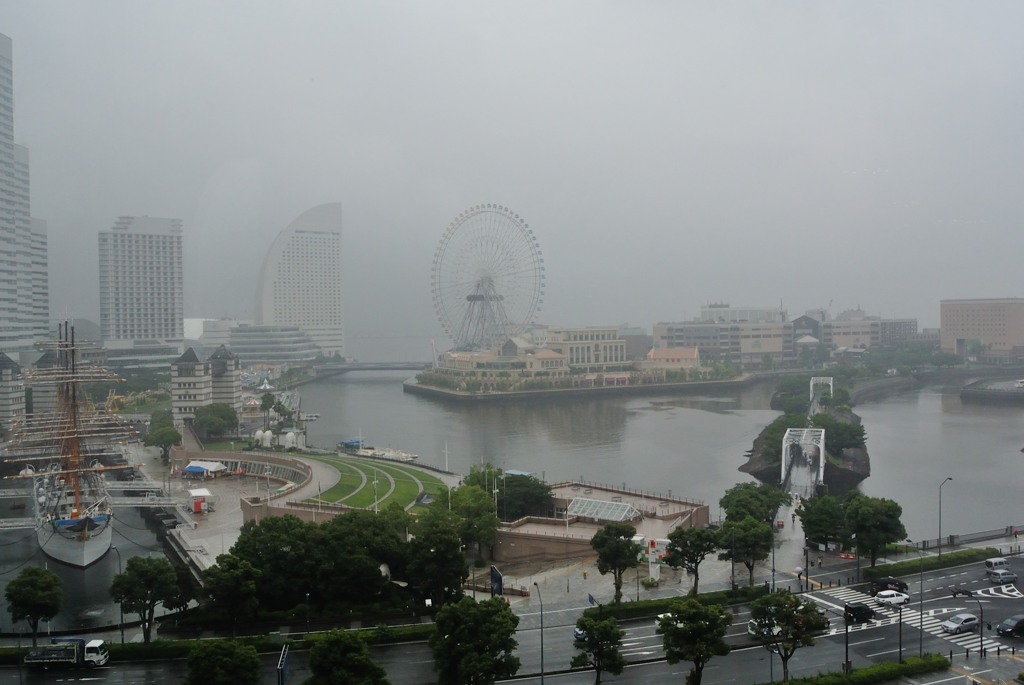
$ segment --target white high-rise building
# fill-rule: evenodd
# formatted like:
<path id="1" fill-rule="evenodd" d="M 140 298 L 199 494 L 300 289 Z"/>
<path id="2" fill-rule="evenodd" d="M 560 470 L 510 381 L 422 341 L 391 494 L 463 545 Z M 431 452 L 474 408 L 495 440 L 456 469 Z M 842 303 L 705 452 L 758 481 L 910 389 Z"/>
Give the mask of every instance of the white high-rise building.
<path id="1" fill-rule="evenodd" d="M 0 351 L 30 351 L 35 341 L 48 338 L 49 304 L 47 261 L 47 243 L 45 222 L 31 220 L 30 203 L 29 155 L 27 149 L 14 143 L 14 120 L 12 44 L 10 37 L 0 34 Z"/>
<path id="2" fill-rule="evenodd" d="M 260 273 L 256 302 L 257 324 L 272 326 L 295 326 L 306 332 L 325 356 L 344 356 L 344 334 L 343 330 L 341 242 L 342 208 L 340 203 L 330 203 L 309 209 L 292 222 L 275 240 L 268 253 Z"/>
<path id="3" fill-rule="evenodd" d="M 111 230 L 99 232 L 100 326 L 104 344 L 108 349 L 138 348 L 137 342 L 175 341 L 180 344 L 184 335 L 182 221 L 175 219 L 124 216 L 118 219 Z"/>

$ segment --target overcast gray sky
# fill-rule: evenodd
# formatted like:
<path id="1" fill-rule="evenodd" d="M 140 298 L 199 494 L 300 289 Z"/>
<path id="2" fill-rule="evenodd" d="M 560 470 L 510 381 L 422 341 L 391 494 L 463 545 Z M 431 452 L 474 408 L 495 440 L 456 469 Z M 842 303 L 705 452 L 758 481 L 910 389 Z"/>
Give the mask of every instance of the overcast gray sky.
<path id="1" fill-rule="evenodd" d="M 431 305 L 430 267 L 444 229 L 459 212 L 479 202 L 505 204 L 526 218 L 540 243 L 549 279 L 539 322 L 565 325 L 651 324 L 691 317 L 707 302 L 786 307 L 792 316 L 831 304 L 833 313 L 859 306 L 870 314 L 918 318 L 922 326 L 937 326 L 941 298 L 1024 296 L 1020 283 L 1024 195 L 1024 4 L 1017 2 L 527 2 L 24 2 L 0 2 L 0 31 L 13 38 L 16 141 L 31 148 L 33 215 L 49 221 L 52 310 L 98 319 L 97 233 L 125 213 L 181 218 L 185 223 L 186 317 L 252 316 L 257 269 L 274 236 L 305 209 L 326 202 L 343 202 L 347 327 L 352 351 L 361 358 L 408 356 L 433 336 L 446 347 Z"/>

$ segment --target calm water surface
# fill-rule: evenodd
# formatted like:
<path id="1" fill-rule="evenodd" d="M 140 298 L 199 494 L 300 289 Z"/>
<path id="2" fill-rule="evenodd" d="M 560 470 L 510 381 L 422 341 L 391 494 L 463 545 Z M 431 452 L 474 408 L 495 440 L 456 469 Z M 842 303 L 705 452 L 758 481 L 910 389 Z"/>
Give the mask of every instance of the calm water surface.
<path id="1" fill-rule="evenodd" d="M 717 501 L 728 487 L 751 478 L 737 471 L 758 432 L 779 414 L 769 409 L 770 383 L 713 396 L 624 397 L 587 400 L 552 400 L 527 403 L 464 405 L 403 394 L 400 382 L 408 375 L 402 372 L 370 374 L 362 372 L 316 382 L 301 388 L 303 410 L 320 413 L 322 418 L 308 427 L 311 442 L 324 447 L 361 434 L 370 444 L 395 447 L 418 453 L 422 462 L 464 474 L 475 463 L 492 463 L 504 469 L 526 469 L 551 482 L 574 478 L 697 499 L 711 504 L 713 517 L 719 516 Z M 903 520 L 911 538 L 938 536 L 938 485 L 948 475 L 955 479 L 942 488 L 943 531 L 949 534 L 1024 524 L 1024 511 L 1019 507 L 1024 440 L 1024 407 L 961 405 L 957 393 L 945 394 L 938 388 L 929 388 L 857 406 L 865 424 L 873 474 L 860 487 L 868 495 L 890 497 L 904 506 Z"/>
<path id="2" fill-rule="evenodd" d="M 470 405 L 443 402 L 402 393 L 405 372 L 366 373 L 362 372 L 316 382 L 301 388 L 303 411 L 320 413 L 321 418 L 309 426 L 309 442 L 324 448 L 361 434 L 370 444 L 395 447 L 419 453 L 421 462 L 463 474 L 480 462 L 533 472 L 550 482 L 576 478 L 709 502 L 712 517 L 719 517 L 718 500 L 728 487 L 751 479 L 737 470 L 757 434 L 779 414 L 767 408 L 772 385 L 766 383 L 713 396 L 664 396 Z M 947 476 L 954 478 L 942 490 L 943 531 L 948 534 L 1024 524 L 1024 511 L 1020 508 L 1024 438 L 1024 407 L 961 405 L 957 394 L 929 388 L 857 406 L 865 423 L 873 473 L 860 487 L 868 495 L 889 497 L 903 505 L 903 520 L 911 538 L 938 536 L 938 486 Z M 117 568 L 117 556 L 113 552 L 85 572 L 49 563 L 64 581 L 67 608 L 53 623 L 53 629 L 77 629 L 116 622 L 116 609 L 106 591 Z M 0 589 L 25 566 L 47 564 L 32 535 L 7 531 L 0 536 Z M 123 556 L 160 553 L 162 543 L 135 510 L 120 511 L 114 539 Z M 9 615 L 0 615 L 0 629 L 10 630 Z"/>

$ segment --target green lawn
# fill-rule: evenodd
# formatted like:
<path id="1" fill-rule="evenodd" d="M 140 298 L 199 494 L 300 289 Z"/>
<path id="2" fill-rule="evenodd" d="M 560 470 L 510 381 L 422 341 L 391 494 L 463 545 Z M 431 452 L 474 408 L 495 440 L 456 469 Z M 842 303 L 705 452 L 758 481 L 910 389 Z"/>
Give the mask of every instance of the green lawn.
<path id="1" fill-rule="evenodd" d="M 315 458 L 338 469 L 341 479 L 336 485 L 320 494 L 322 501 L 343 504 L 351 507 L 372 508 L 376 499 L 378 508 L 384 508 L 395 502 L 406 509 L 424 492 L 430 492 L 436 496 L 447 491 L 447 486 L 437 477 L 432 474 L 401 463 L 381 462 L 344 455 L 305 457 Z M 375 498 L 374 485 L 375 477 L 377 481 Z"/>

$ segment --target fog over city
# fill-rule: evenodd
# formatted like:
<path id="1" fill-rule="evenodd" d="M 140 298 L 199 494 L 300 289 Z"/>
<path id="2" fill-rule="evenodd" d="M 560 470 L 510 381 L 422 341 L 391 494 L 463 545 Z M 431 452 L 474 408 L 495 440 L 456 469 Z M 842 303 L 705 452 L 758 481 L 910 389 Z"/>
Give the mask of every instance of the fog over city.
<path id="1" fill-rule="evenodd" d="M 942 298 L 1019 296 L 1024 212 L 1024 4 L 1017 2 L 519 2 L 43 2 L 0 3 L 0 31 L 13 39 L 15 140 L 31 150 L 32 215 L 48 222 L 52 312 L 98 320 L 97 235 L 123 214 L 183 219 L 186 317 L 253 317 L 257 272 L 274 237 L 302 212 L 321 203 L 342 202 L 347 331 L 350 353 L 360 358 L 428 358 L 430 338 L 447 347 L 431 303 L 430 265 L 445 228 L 460 212 L 482 202 L 508 206 L 530 223 L 544 256 L 548 284 L 538 323 L 573 325 L 651 324 L 691 318 L 707 303 L 787 308 L 791 318 L 810 308 L 861 309 L 871 315 L 918 318 L 921 327 L 937 327 Z"/>

